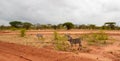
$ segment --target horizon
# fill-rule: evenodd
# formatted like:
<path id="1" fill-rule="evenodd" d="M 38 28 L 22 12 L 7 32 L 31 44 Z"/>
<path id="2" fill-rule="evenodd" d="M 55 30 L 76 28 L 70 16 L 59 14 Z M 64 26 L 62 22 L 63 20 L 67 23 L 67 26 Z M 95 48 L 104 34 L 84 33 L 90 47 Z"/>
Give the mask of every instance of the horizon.
<path id="1" fill-rule="evenodd" d="M 105 23 L 109 23 L 107 22 L 103 23 L 103 25 L 90 24 L 76 24 L 72 22 L 70 22 L 77 26 L 80 25 L 91 25 L 100 26 L 100 27 L 104 25 Z M 35 25 L 39 24 L 42 25 L 49 25 L 50 23 L 43 24 L 39 23 L 35 23 L 27 22 L 32 24 Z M 50 24 L 53 25 L 57 25 L 67 23 L 65 22 L 61 23 L 55 24 Z M 0 25 L 1 26 L 11 26 L 10 23 L 10 21 L 8 25 Z M 120 24 L 115 22 L 115 25 L 118 26 L 120 26 L 118 25 Z M 27 21 L 18 21 L 23 23 Z M 12 20 L 11 22 L 13 22 Z"/>

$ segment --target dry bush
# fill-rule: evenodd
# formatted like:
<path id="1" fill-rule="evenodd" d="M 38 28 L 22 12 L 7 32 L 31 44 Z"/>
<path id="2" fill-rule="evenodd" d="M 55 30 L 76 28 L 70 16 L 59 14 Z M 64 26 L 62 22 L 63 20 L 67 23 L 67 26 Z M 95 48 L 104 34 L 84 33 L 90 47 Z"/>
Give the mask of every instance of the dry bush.
<path id="1" fill-rule="evenodd" d="M 60 36 L 55 30 L 54 35 L 54 37 L 55 49 L 63 51 L 65 51 L 69 50 L 70 47 L 67 41 L 67 38 L 64 36 Z"/>

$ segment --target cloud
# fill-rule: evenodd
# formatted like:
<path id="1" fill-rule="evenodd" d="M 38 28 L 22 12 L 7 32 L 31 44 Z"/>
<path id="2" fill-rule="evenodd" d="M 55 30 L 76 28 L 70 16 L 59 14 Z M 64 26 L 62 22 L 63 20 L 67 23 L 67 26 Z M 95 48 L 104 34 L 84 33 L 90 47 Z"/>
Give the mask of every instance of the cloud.
<path id="1" fill-rule="evenodd" d="M 0 19 L 0 25 L 9 25 L 8 21 Z"/>
<path id="2" fill-rule="evenodd" d="M 92 23 L 94 24 L 101 25 L 105 22 L 110 21 L 116 21 L 116 22 L 120 20 L 120 7 L 119 0 L 0 0 L 0 20 L 0 24 L 8 24 L 9 21 L 16 20 L 26 21 L 34 23 L 40 23 L 45 24 L 47 23 L 56 24 L 71 21 L 69 22 L 74 22 L 76 24 L 88 24 Z"/>

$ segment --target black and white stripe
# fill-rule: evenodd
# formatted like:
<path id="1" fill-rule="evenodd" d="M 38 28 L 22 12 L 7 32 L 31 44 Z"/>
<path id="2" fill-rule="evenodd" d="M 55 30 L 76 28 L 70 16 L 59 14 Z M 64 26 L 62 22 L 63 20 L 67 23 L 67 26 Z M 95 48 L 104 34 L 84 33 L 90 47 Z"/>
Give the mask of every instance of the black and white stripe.
<path id="1" fill-rule="evenodd" d="M 41 34 L 36 34 L 36 37 L 38 37 L 38 39 L 41 38 L 43 38 L 43 35 Z"/>
<path id="2" fill-rule="evenodd" d="M 74 43 L 75 44 L 79 44 L 79 47 L 82 47 L 81 43 L 81 39 L 80 38 L 76 38 L 74 39 L 69 35 L 66 34 L 67 38 L 68 36 L 68 40 L 70 43 L 72 47 Z"/>

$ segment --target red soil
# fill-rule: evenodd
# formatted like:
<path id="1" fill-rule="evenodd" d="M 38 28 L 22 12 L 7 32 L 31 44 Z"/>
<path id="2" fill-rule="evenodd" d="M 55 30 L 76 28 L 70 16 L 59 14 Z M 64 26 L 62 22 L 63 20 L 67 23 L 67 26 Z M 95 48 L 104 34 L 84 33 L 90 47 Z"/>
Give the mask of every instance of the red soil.
<path id="1" fill-rule="evenodd" d="M 70 53 L 60 52 L 52 50 L 41 48 L 40 49 L 32 47 L 20 45 L 15 44 L 11 43 L 0 42 L 0 61 L 96 61 L 94 60 L 89 58 L 77 56 L 77 55 Z"/>

